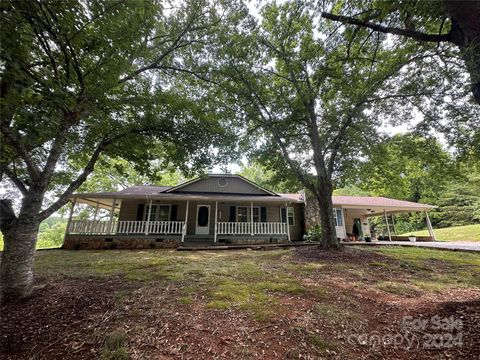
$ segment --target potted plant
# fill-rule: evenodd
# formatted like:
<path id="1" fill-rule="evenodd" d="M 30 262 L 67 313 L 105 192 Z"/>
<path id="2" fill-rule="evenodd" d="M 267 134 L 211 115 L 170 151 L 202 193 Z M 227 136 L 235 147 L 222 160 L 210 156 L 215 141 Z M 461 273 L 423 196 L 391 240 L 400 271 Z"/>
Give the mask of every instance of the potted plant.
<path id="1" fill-rule="evenodd" d="M 365 234 L 364 237 L 365 242 L 371 242 L 371 238 L 370 234 Z"/>
<path id="2" fill-rule="evenodd" d="M 414 242 L 416 242 L 416 236 L 412 234 L 408 237 L 409 239 L 409 241 Z"/>

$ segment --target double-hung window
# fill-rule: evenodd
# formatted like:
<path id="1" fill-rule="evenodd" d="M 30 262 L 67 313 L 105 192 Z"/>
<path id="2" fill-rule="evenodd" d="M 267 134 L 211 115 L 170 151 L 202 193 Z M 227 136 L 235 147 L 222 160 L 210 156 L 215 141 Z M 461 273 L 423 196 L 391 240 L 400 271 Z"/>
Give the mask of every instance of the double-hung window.
<path id="1" fill-rule="evenodd" d="M 248 207 L 244 206 L 238 206 L 237 209 L 237 222 L 247 222 L 249 221 L 248 216 Z"/>
<path id="2" fill-rule="evenodd" d="M 250 222 L 251 220 L 251 207 L 247 206 L 238 206 L 237 209 L 237 221 L 240 222 Z M 253 207 L 253 222 L 257 223 L 260 222 L 260 208 L 258 207 Z"/>
<path id="3" fill-rule="evenodd" d="M 288 222 L 290 226 L 293 226 L 294 224 L 294 208 L 292 207 L 282 207 L 281 210 L 281 221 L 282 223 L 286 223 L 287 220 L 286 220 L 288 216 Z"/>
<path id="4" fill-rule="evenodd" d="M 154 221 L 169 221 L 170 219 L 170 205 L 162 205 L 154 204 L 156 205 L 152 205 L 152 208 L 150 212 L 149 209 L 149 205 L 145 205 L 145 211 L 144 218 L 145 220 Z M 148 220 L 149 211 L 150 213 L 150 217 Z"/>

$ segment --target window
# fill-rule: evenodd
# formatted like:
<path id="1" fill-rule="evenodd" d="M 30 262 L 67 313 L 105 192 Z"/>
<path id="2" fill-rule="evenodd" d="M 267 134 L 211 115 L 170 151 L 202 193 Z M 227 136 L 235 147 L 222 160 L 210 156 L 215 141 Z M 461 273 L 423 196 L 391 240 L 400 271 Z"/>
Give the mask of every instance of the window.
<path id="1" fill-rule="evenodd" d="M 335 209 L 333 210 L 335 221 L 335 225 L 338 226 L 343 226 L 343 221 L 342 210 L 340 209 Z"/>
<path id="2" fill-rule="evenodd" d="M 281 221 L 282 223 L 286 223 L 286 217 L 288 211 L 288 217 L 289 225 L 292 226 L 294 225 L 294 209 L 293 207 L 289 207 L 287 208 L 283 207 L 282 209 L 281 207 Z"/>
<path id="3" fill-rule="evenodd" d="M 153 210 L 149 211 L 149 206 L 148 204 L 145 208 L 145 214 L 144 219 L 147 221 L 155 221 L 156 217 L 156 213 L 157 207 L 156 205 L 152 205 L 152 209 Z M 148 215 L 150 212 L 150 217 L 148 220 Z"/>
<path id="4" fill-rule="evenodd" d="M 245 206 L 238 206 L 237 209 L 237 221 L 240 222 L 250 222 L 251 220 L 250 215 L 251 217 L 251 210 L 250 212 L 251 207 Z M 260 222 L 260 207 L 253 207 L 253 222 Z"/>
<path id="5" fill-rule="evenodd" d="M 168 205 L 157 205 L 158 207 L 158 218 L 157 216 L 158 221 L 169 221 L 170 219 L 170 206 Z"/>
<path id="6" fill-rule="evenodd" d="M 170 219 L 170 205 L 160 205 L 154 204 L 156 205 L 152 205 L 152 209 L 150 213 L 150 219 L 146 219 L 148 218 L 149 210 L 149 205 L 146 205 L 145 208 L 144 220 L 155 221 L 169 221 Z"/>
<path id="7" fill-rule="evenodd" d="M 242 206 L 238 206 L 237 209 L 237 222 L 248 222 L 248 207 Z"/>

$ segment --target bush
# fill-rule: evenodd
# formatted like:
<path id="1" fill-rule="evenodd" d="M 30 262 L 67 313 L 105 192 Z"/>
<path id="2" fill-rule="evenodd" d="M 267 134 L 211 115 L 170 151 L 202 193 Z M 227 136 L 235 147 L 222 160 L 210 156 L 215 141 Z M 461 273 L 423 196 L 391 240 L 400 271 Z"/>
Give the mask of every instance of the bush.
<path id="1" fill-rule="evenodd" d="M 318 224 L 309 228 L 307 232 L 306 240 L 310 242 L 320 242 L 322 238 L 322 228 L 320 224 Z"/>

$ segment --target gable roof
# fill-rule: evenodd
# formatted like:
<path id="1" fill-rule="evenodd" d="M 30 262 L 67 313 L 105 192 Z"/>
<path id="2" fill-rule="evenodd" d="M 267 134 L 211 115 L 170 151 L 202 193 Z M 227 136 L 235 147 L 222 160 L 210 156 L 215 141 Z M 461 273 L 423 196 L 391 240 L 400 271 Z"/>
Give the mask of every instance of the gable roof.
<path id="1" fill-rule="evenodd" d="M 236 174 L 209 174 L 205 176 L 201 176 L 186 182 L 170 188 L 164 192 L 171 193 L 176 192 L 192 185 L 201 181 L 204 181 L 210 178 L 232 178 L 239 179 L 249 185 L 254 187 L 267 195 L 275 196 L 279 196 L 279 195 L 259 185 L 240 175 Z"/>

